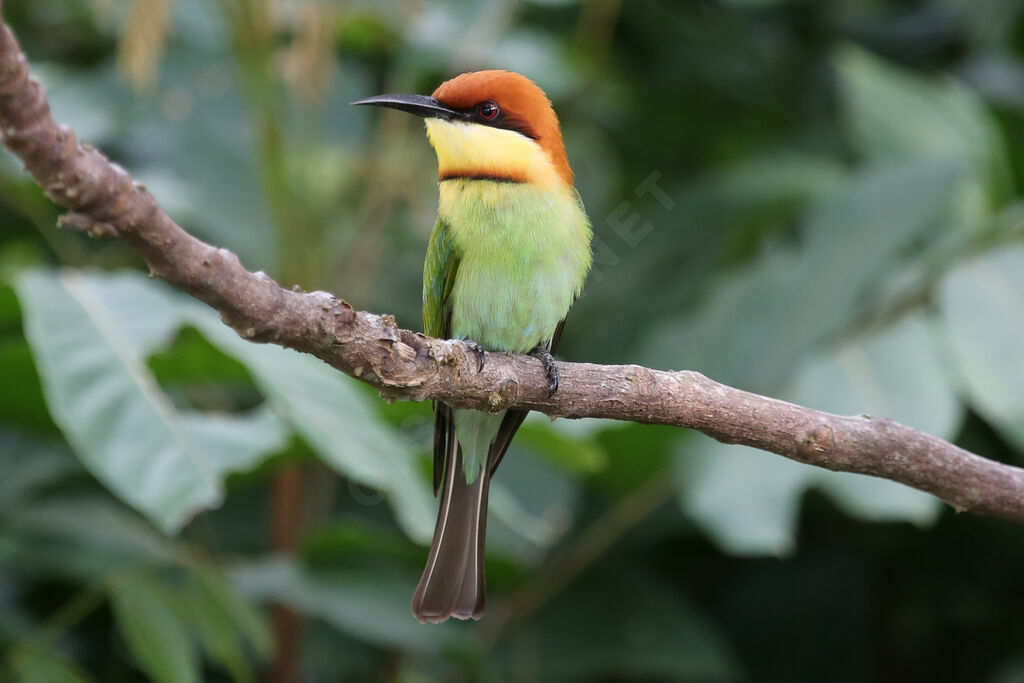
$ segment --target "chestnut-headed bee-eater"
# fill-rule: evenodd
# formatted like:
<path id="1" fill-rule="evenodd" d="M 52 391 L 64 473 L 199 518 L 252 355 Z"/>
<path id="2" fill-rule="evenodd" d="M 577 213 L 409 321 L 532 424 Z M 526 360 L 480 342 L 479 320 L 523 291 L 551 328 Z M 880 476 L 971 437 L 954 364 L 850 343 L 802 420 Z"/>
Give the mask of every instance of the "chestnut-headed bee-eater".
<path id="1" fill-rule="evenodd" d="M 568 310 L 579 294 L 591 264 L 591 229 L 573 180 L 556 115 L 546 94 L 528 78 L 508 71 L 491 70 L 463 74 L 441 84 L 432 95 L 381 95 L 353 103 L 390 107 L 423 117 L 439 166 L 439 215 L 428 244 L 423 277 L 423 322 L 426 335 L 472 341 L 482 364 L 485 350 L 533 354 L 544 363 L 552 394 L 557 388 L 558 375 L 551 354 L 556 350 Z M 492 414 L 434 403 L 434 492 L 441 490 L 440 508 L 427 564 L 413 598 L 412 612 L 420 621 L 441 622 L 452 616 L 461 619 L 481 617 L 485 606 L 484 546 L 489 482 L 527 412 L 510 410 Z"/>

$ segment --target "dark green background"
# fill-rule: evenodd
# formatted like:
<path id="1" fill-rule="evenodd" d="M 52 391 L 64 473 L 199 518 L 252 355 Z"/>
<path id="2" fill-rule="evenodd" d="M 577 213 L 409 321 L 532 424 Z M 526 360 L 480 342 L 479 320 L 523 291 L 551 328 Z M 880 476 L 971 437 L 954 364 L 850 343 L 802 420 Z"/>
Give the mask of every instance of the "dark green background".
<path id="1" fill-rule="evenodd" d="M 130 171 L 184 227 L 290 286 L 332 291 L 362 309 L 395 314 L 401 325 L 418 329 L 421 260 L 436 209 L 435 162 L 419 120 L 393 112 L 350 108 L 348 101 L 383 92 L 431 92 L 444 77 L 476 68 L 508 68 L 533 77 L 552 97 L 595 233 L 595 268 L 563 337 L 562 358 L 699 370 L 720 381 L 837 413 L 885 415 L 951 440 L 988 458 L 1021 464 L 1024 435 L 1024 2 L 1009 0 L 910 2 L 857 0 L 354 2 L 211 0 L 7 0 L 3 9 L 50 96 L 55 116 Z M 496 478 L 488 537 L 489 612 L 481 623 L 419 626 L 407 611 L 435 514 L 428 492 L 429 406 L 380 402 L 371 390 L 308 358 L 238 340 L 206 309 L 145 276 L 138 258 L 121 244 L 57 231 L 57 212 L 7 155 L 0 167 L 0 676 L 29 681 L 264 680 L 275 657 L 266 604 L 288 604 L 304 617 L 299 634 L 301 680 L 906 681 L 1024 682 L 1024 531 L 1009 523 L 957 513 L 927 496 L 884 481 L 825 472 L 679 430 L 595 421 L 529 420 Z M 271 552 L 271 481 L 285 467 L 299 467 L 304 477 L 300 550 L 288 558 Z"/>

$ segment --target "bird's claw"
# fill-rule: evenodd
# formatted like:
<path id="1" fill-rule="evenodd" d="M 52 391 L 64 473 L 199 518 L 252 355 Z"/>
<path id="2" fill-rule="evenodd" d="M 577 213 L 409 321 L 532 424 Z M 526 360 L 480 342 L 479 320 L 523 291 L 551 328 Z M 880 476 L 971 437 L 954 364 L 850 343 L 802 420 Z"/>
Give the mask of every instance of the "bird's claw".
<path id="1" fill-rule="evenodd" d="M 485 350 L 477 343 L 469 339 L 464 339 L 463 342 L 469 350 L 474 356 L 477 362 L 477 373 L 480 373 L 484 369 L 486 354 Z"/>
<path id="2" fill-rule="evenodd" d="M 529 354 L 542 362 L 548 382 L 548 392 L 547 397 L 549 398 L 555 394 L 559 386 L 559 372 L 552 355 L 545 347 L 538 347 Z"/>

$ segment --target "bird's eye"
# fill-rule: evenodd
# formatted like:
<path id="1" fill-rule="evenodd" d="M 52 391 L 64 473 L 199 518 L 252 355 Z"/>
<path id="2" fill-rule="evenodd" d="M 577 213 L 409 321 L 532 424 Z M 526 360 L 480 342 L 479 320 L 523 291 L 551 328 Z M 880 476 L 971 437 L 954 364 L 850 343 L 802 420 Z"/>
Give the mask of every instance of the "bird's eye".
<path id="1" fill-rule="evenodd" d="M 482 120 L 489 121 L 496 118 L 500 111 L 498 105 L 493 101 L 486 101 L 481 103 L 477 107 L 477 115 Z"/>

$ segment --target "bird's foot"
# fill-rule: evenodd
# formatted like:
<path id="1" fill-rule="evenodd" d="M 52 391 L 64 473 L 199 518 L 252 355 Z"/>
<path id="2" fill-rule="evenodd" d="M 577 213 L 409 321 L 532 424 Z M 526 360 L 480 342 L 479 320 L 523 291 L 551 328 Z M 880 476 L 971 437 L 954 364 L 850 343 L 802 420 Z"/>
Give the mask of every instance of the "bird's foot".
<path id="1" fill-rule="evenodd" d="M 542 346 L 538 346 L 527 354 L 541 361 L 544 367 L 548 383 L 548 399 L 555 394 L 559 385 L 559 372 L 552 355 L 546 347 Z"/>
<path id="2" fill-rule="evenodd" d="M 477 373 L 480 373 L 484 369 L 486 354 L 485 350 L 477 343 L 469 339 L 463 339 L 462 341 L 474 356 L 477 362 Z"/>

